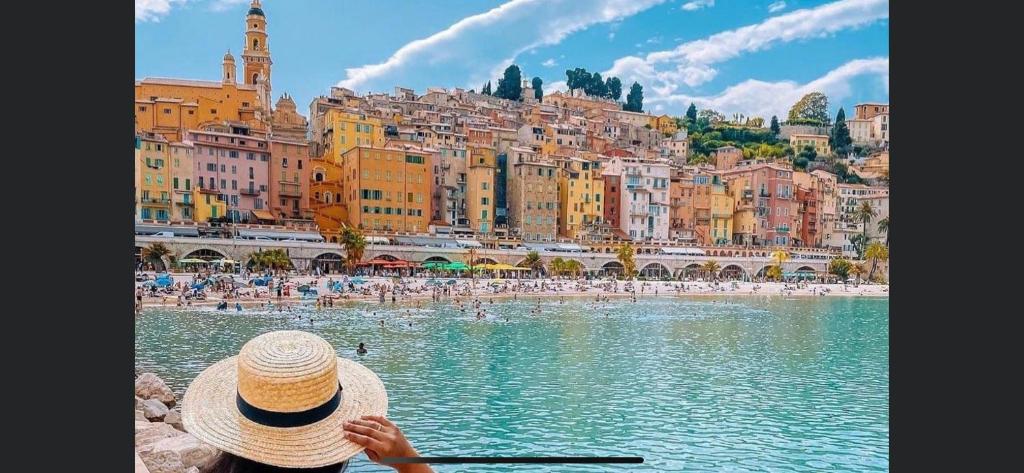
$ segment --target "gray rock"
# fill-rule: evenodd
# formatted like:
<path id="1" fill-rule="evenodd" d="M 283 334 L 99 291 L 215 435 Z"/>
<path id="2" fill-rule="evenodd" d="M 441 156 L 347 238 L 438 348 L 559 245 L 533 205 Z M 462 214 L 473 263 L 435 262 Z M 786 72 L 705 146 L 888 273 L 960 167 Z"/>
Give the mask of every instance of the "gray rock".
<path id="1" fill-rule="evenodd" d="M 194 466 L 186 470 L 185 473 L 200 473 L 200 469 Z"/>
<path id="2" fill-rule="evenodd" d="M 135 379 L 135 395 L 144 399 L 156 399 L 163 403 L 168 407 L 173 407 L 176 402 L 176 398 L 173 392 L 162 380 L 153 373 L 144 373 Z"/>
<path id="3" fill-rule="evenodd" d="M 135 445 L 136 449 L 141 449 L 166 438 L 183 435 L 183 433 L 169 425 L 161 422 L 141 422 L 137 421 L 135 424 Z"/>
<path id="4" fill-rule="evenodd" d="M 170 412 L 167 406 L 157 399 L 146 399 L 142 404 L 143 416 L 150 421 L 162 421 L 169 412 Z"/>
<path id="5" fill-rule="evenodd" d="M 182 419 L 180 412 L 176 410 L 170 410 L 167 414 L 163 419 L 163 422 L 170 425 L 176 429 L 185 432 L 185 430 L 183 426 Z"/>
<path id="6" fill-rule="evenodd" d="M 200 469 L 214 459 L 218 453 L 216 449 L 202 442 L 190 434 L 178 432 L 175 436 L 162 439 L 156 442 L 138 449 L 139 455 L 151 473 L 183 473 L 192 468 Z"/>
<path id="7" fill-rule="evenodd" d="M 144 411 L 141 409 L 136 409 L 135 412 L 135 421 L 141 421 L 148 422 L 148 420 L 145 416 Z"/>

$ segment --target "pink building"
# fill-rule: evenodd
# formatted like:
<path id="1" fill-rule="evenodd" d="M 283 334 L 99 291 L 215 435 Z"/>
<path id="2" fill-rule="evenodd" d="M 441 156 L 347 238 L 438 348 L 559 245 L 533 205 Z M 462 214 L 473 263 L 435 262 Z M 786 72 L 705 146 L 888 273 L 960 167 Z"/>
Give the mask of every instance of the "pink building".
<path id="1" fill-rule="evenodd" d="M 798 204 L 792 169 L 775 164 L 761 163 L 738 167 L 722 172 L 723 179 L 728 183 L 742 180 L 744 185 L 748 185 L 753 194 L 754 214 L 756 225 L 751 244 L 762 246 L 781 246 L 793 244 L 794 239 L 799 240 L 797 219 L 802 217 L 798 211 Z"/>
<path id="2" fill-rule="evenodd" d="M 217 191 L 221 199 L 227 203 L 228 218 L 235 222 L 273 221 L 276 217 L 269 211 L 269 171 L 270 151 L 266 138 L 252 134 L 248 127 L 234 124 L 210 126 L 203 130 L 190 130 L 188 134 L 195 147 L 194 159 L 196 183 L 200 188 Z"/>

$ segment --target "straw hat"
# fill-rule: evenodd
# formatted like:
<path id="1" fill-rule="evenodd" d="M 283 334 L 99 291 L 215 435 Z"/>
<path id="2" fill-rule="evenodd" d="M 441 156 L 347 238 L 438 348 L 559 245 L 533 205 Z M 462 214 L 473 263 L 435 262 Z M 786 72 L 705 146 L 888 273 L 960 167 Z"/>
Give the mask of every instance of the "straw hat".
<path id="1" fill-rule="evenodd" d="M 300 331 L 277 331 L 258 336 L 246 343 L 239 354 L 216 363 L 205 370 L 191 383 L 182 401 L 182 420 L 186 430 L 201 440 L 224 451 L 268 465 L 293 468 L 310 468 L 340 463 L 361 452 L 364 448 L 344 438 L 342 424 L 365 415 L 385 415 L 387 411 L 387 395 L 382 381 L 371 371 L 359 363 L 338 357 L 330 344 L 318 336 Z"/>

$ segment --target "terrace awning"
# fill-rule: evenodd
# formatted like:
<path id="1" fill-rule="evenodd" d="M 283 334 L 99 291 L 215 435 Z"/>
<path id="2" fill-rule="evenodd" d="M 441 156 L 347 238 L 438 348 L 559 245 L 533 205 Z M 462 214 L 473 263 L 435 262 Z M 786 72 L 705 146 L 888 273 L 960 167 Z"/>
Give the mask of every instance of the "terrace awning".
<path id="1" fill-rule="evenodd" d="M 147 225 L 135 225 L 135 233 L 142 235 L 150 235 L 162 232 L 173 232 L 175 236 L 198 236 L 199 232 L 196 227 L 175 225 L 171 226 Z"/>
<path id="2" fill-rule="evenodd" d="M 276 219 L 270 211 L 264 210 L 257 210 L 255 209 L 250 211 L 254 216 L 256 218 L 259 220 L 275 221 Z"/>
<path id="3" fill-rule="evenodd" d="M 257 230 L 251 229 L 238 229 L 238 235 L 244 238 L 263 237 L 278 240 L 285 240 L 294 239 L 300 241 L 323 241 L 323 237 L 319 233 L 315 232 L 283 231 Z"/>
<path id="4" fill-rule="evenodd" d="M 457 239 L 456 242 L 461 246 L 469 248 L 469 247 L 474 248 L 481 248 L 484 246 L 480 242 L 473 240 L 469 240 Z"/>

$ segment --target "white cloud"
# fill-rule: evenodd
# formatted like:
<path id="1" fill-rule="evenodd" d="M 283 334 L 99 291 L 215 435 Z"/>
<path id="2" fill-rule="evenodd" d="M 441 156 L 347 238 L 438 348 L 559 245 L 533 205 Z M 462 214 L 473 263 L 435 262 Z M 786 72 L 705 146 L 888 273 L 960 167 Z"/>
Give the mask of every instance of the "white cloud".
<path id="1" fill-rule="evenodd" d="M 768 10 L 771 14 L 781 10 L 785 9 L 787 5 L 785 1 L 777 1 L 768 5 Z"/>
<path id="2" fill-rule="evenodd" d="M 851 81 L 856 78 L 865 76 L 878 78 L 884 87 L 886 96 L 888 95 L 889 69 L 889 57 L 881 57 L 852 60 L 816 79 L 802 85 L 792 81 L 768 82 L 751 79 L 729 87 L 719 94 L 710 96 L 696 96 L 681 94 L 644 99 L 654 106 L 665 104 L 681 111 L 692 102 L 702 109 L 711 108 L 727 115 L 738 113 L 767 118 L 773 115 L 785 117 L 790 107 L 804 95 L 811 92 L 821 92 L 828 96 L 832 103 L 837 103 L 850 96 L 852 91 Z"/>
<path id="3" fill-rule="evenodd" d="M 547 94 L 557 91 L 564 92 L 568 91 L 567 82 L 563 80 L 549 83 L 545 82 L 543 85 L 544 92 Z"/>
<path id="4" fill-rule="evenodd" d="M 478 84 L 494 78 L 493 72 L 497 67 L 496 58 L 511 62 L 520 54 L 533 48 L 557 44 L 570 34 L 583 30 L 595 24 L 613 22 L 633 15 L 666 0 L 596 0 L 585 2 L 573 0 L 512 0 L 487 12 L 461 19 L 446 29 L 431 36 L 413 41 L 403 46 L 384 62 L 346 69 L 346 77 L 338 85 L 360 91 L 371 89 L 382 90 L 407 81 L 410 76 L 432 75 L 442 70 L 447 74 L 459 73 L 467 77 L 467 83 Z"/>
<path id="5" fill-rule="evenodd" d="M 186 0 L 135 0 L 135 22 L 145 22 L 149 21 L 158 22 L 160 18 L 168 14 L 173 6 L 177 4 L 185 3 Z"/>
<path id="6" fill-rule="evenodd" d="M 198 0 L 135 0 L 135 22 L 158 22 L 174 8 L 187 3 L 194 3 Z M 213 11 L 225 11 L 240 5 L 248 4 L 251 0 L 209 0 L 209 9 Z"/>
<path id="7" fill-rule="evenodd" d="M 213 0 L 210 9 L 214 11 L 225 11 L 233 8 L 239 5 L 245 4 L 249 4 L 251 0 Z"/>
<path id="8" fill-rule="evenodd" d="M 841 0 L 814 8 L 798 10 L 770 18 L 760 23 L 715 34 L 704 39 L 681 43 L 674 49 L 650 53 L 644 56 L 628 56 L 617 59 L 611 68 L 601 74 L 621 77 L 624 83 L 639 82 L 662 97 L 676 92 L 681 83 L 693 87 L 713 79 L 718 72 L 711 65 L 729 60 L 747 52 L 763 50 L 778 44 L 809 38 L 826 36 L 845 29 L 860 27 L 888 17 L 888 0 Z"/>
<path id="9" fill-rule="evenodd" d="M 682 5 L 681 9 L 687 11 L 693 11 L 704 8 L 709 7 L 713 7 L 715 4 L 715 0 L 693 0 Z"/>
<path id="10" fill-rule="evenodd" d="M 552 67 L 557 65 L 557 63 L 554 58 L 550 58 L 541 63 L 542 66 L 547 67 Z"/>

